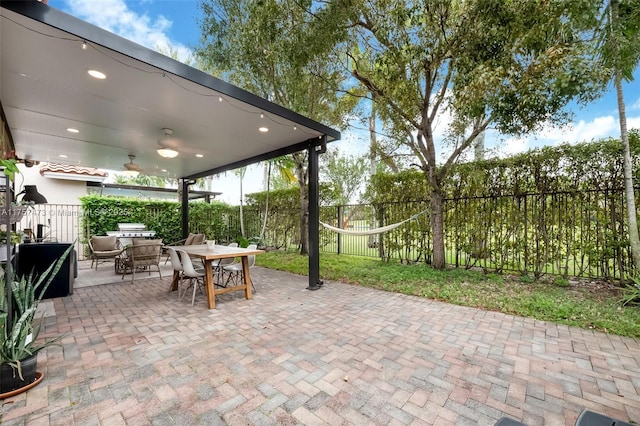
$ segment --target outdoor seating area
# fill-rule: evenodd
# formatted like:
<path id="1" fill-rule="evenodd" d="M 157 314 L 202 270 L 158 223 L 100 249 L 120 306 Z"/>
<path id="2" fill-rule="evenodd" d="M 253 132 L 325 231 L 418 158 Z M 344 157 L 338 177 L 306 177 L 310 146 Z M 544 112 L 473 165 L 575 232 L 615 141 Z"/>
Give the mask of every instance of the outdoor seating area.
<path id="1" fill-rule="evenodd" d="M 640 341 L 493 312 L 445 304 L 435 301 L 333 282 L 325 282 L 323 291 L 306 292 L 307 277 L 256 267 L 251 271 L 258 291 L 250 301 L 228 294 L 218 295 L 218 309 L 208 310 L 203 298 L 197 298 L 194 306 L 167 290 L 171 279 L 163 270 L 163 279 L 140 274 L 134 286 L 123 284 L 118 277 L 106 284 L 83 286 L 85 272 L 93 276 L 114 272 L 81 265 L 75 291 L 70 297 L 52 299 L 45 320 L 44 335 L 66 334 L 61 346 L 52 346 L 39 354 L 44 381 L 32 390 L 2 401 L 2 425 L 43 424 L 396 424 L 495 424 L 503 416 L 530 425 L 573 425 L 584 408 L 619 420 L 640 419 Z"/>
<path id="2" fill-rule="evenodd" d="M 97 272 L 97 263 L 112 260 L 115 265 L 115 273 L 121 275 L 122 281 L 128 273 L 133 284 L 136 280 L 136 273 L 145 273 L 149 276 L 156 271 L 159 278 L 163 278 L 161 264 L 167 265 L 170 260 L 172 278 L 170 289 L 184 296 L 186 289 L 182 289 L 183 282 L 187 280 L 187 288 L 193 290 L 191 297 L 192 305 L 195 303 L 196 291 L 198 287 L 207 297 L 208 308 L 214 309 L 217 295 L 234 291 L 243 291 L 246 299 L 251 299 L 255 287 L 250 276 L 250 271 L 255 265 L 255 255 L 263 252 L 254 243 L 245 248 L 240 248 L 237 243 L 231 243 L 227 246 L 215 244 L 215 241 L 207 241 L 205 234 L 190 233 L 188 237 L 175 243 L 183 243 L 185 245 L 163 244 L 162 239 L 128 238 L 130 243 L 123 247 L 118 236 L 96 236 L 91 238 L 89 244 L 92 262 L 91 267 L 95 266 Z M 160 262 L 163 255 L 167 256 L 165 262 Z"/>

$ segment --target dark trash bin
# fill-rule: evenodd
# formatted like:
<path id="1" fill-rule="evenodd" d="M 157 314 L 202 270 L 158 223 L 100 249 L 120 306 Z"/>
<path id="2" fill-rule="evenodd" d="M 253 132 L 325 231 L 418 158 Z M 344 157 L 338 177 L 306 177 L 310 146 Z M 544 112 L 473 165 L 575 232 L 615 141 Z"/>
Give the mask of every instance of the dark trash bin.
<path id="1" fill-rule="evenodd" d="M 632 426 L 631 424 L 620 420 L 614 419 L 608 416 L 587 410 L 583 410 L 576 421 L 575 426 Z"/>
<path id="2" fill-rule="evenodd" d="M 523 423 L 513 419 L 506 417 L 502 417 L 493 425 L 496 426 L 525 426 L 527 425 Z"/>

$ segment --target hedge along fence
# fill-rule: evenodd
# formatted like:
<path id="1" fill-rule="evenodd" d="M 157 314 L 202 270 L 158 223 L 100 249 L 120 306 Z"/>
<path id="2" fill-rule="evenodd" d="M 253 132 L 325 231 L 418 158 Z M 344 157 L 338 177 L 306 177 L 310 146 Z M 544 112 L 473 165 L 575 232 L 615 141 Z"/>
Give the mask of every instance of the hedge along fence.
<path id="1" fill-rule="evenodd" d="M 246 223 L 260 225 L 256 227 L 248 227 L 246 232 L 250 239 L 258 240 L 261 232 L 265 213 L 267 214 L 267 221 L 262 241 L 264 245 L 280 249 L 289 249 L 299 247 L 300 231 L 300 192 L 298 187 L 273 191 L 249 194 L 246 196 L 247 206 L 244 210 Z M 327 185 L 319 184 L 319 200 L 321 205 L 326 204 L 335 198 L 335 191 Z M 326 216 L 321 208 L 321 220 Z"/>
<path id="2" fill-rule="evenodd" d="M 181 217 L 181 204 L 173 201 L 138 200 L 134 199 L 90 195 L 81 197 L 82 215 L 83 243 L 87 242 L 89 237 L 95 235 L 104 235 L 109 231 L 118 230 L 118 223 L 144 223 L 147 229 L 155 231 L 157 237 L 167 243 L 182 240 Z M 234 241 L 239 242 L 242 238 L 239 207 L 215 201 L 210 204 L 202 202 L 190 202 L 189 207 L 189 227 L 188 232 L 203 233 L 210 239 L 215 239 L 223 245 Z M 271 221 L 277 225 L 270 232 L 268 239 L 285 243 L 288 239 L 282 237 L 282 229 L 288 230 L 289 225 L 298 229 L 298 210 L 287 212 L 272 210 L 270 214 Z M 256 239 L 260 234 L 264 212 L 259 209 L 249 207 L 244 209 L 245 234 L 248 240 Z M 284 235 L 298 235 L 287 231 Z M 286 248 L 289 244 L 281 245 Z"/>
<path id="3" fill-rule="evenodd" d="M 144 201 L 132 199 L 89 195 L 81 198 L 83 212 L 82 219 L 85 241 L 92 235 L 105 235 L 107 231 L 114 231 L 118 229 L 118 223 L 144 223 L 147 229 L 155 231 L 157 238 L 161 238 L 166 243 L 182 240 L 181 219 L 181 204 L 173 201 Z M 223 242 L 235 241 L 240 232 L 237 209 L 218 202 L 209 204 L 201 202 L 190 202 L 189 207 L 189 232 L 204 233 L 211 239 L 215 238 Z"/>
<path id="4" fill-rule="evenodd" d="M 596 142 L 545 148 L 506 159 L 464 164 L 457 167 L 445 187 L 445 242 L 449 263 L 459 267 L 479 266 L 488 271 L 513 271 L 538 276 L 548 273 L 570 276 L 585 276 L 607 278 L 620 278 L 631 269 L 628 244 L 623 189 L 622 147 L 618 140 L 608 139 Z M 428 185 L 420 172 L 407 171 L 394 175 L 376 175 L 369 192 L 375 194 L 374 205 L 381 219 L 378 226 L 400 221 L 422 210 L 428 202 L 415 200 L 428 200 Z M 382 235 L 381 243 L 383 256 L 409 262 L 429 260 L 430 228 L 425 221 L 417 222 Z M 640 144 L 637 132 L 632 132 L 631 146 L 636 182 L 639 177 L 638 163 Z"/>
<path id="5" fill-rule="evenodd" d="M 545 148 L 505 159 L 464 164 L 456 167 L 445 187 L 445 243 L 448 263 L 457 267 L 480 267 L 487 271 L 513 271 L 538 277 L 546 273 L 569 276 L 621 278 L 630 268 L 623 189 L 622 145 L 617 140 L 608 139 L 596 142 Z M 370 205 L 321 207 L 320 214 L 322 222 L 360 229 L 369 229 L 402 221 L 429 208 L 429 188 L 423 174 L 413 171 L 406 171 L 393 175 L 375 175 L 368 193 L 375 194 Z M 321 228 L 321 250 L 399 260 L 408 263 L 431 261 L 431 230 L 428 213 L 392 231 L 373 237 L 339 235 Z M 117 222 L 143 222 L 166 242 L 180 239 L 180 205 L 174 202 L 145 202 L 88 196 L 83 199 L 84 209 L 127 212 L 121 215 L 89 216 L 91 235 L 117 229 Z M 300 217 L 298 188 L 270 192 L 265 234 L 262 241 L 265 245 L 288 249 L 298 245 Z M 202 232 L 222 242 L 238 241 L 240 237 L 239 208 L 220 204 L 197 203 L 190 203 L 189 232 Z M 261 232 L 265 211 L 266 193 L 248 194 L 244 215 L 246 237 L 257 240 Z M 630 136 L 636 182 L 639 178 L 640 144 L 638 135 L 636 131 Z M 332 192 L 321 184 L 320 191 L 321 204 L 332 200 Z"/>
<path id="6" fill-rule="evenodd" d="M 447 200 L 446 230 L 453 264 L 458 267 L 481 267 L 487 271 L 513 271 L 538 277 L 547 273 L 563 276 L 598 277 L 607 279 L 620 278 L 631 267 L 626 234 L 623 190 L 596 190 L 580 192 L 561 192 L 542 194 L 524 194 L 513 197 L 484 197 Z"/>

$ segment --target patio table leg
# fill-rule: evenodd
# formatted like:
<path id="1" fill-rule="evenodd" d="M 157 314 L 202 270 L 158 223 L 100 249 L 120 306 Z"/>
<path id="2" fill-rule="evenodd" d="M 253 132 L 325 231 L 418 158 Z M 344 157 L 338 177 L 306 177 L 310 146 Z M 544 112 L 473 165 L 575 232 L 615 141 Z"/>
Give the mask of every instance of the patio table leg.
<path id="1" fill-rule="evenodd" d="M 179 272 L 174 270 L 171 284 L 170 291 L 176 291 L 178 290 Z"/>
<path id="2" fill-rule="evenodd" d="M 248 256 L 242 256 L 243 276 L 244 280 L 245 294 L 246 299 L 251 299 L 252 297 L 252 287 L 250 275 L 249 271 L 250 269 L 248 263 Z"/>
<path id="3" fill-rule="evenodd" d="M 206 293 L 208 304 L 208 309 L 215 309 L 215 297 L 212 268 L 212 260 L 205 259 L 205 285 Z"/>

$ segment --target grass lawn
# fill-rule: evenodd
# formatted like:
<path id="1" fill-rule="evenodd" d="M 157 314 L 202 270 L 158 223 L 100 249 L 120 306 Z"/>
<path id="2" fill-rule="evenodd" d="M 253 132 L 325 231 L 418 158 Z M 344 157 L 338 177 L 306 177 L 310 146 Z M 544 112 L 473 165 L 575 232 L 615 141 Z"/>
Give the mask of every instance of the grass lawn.
<path id="1" fill-rule="evenodd" d="M 435 270 L 425 265 L 406 265 L 395 263 L 386 263 L 375 259 L 322 253 L 320 257 L 320 274 L 322 279 L 330 280 L 433 299 L 455 304 L 543 320 L 630 337 L 640 338 L 640 307 L 623 306 L 618 302 L 621 297 L 620 289 L 602 282 L 559 280 L 555 283 L 549 280 L 534 281 L 525 277 L 491 274 L 461 269 Z M 308 258 L 291 252 L 272 251 L 256 257 L 256 265 L 308 276 Z"/>

